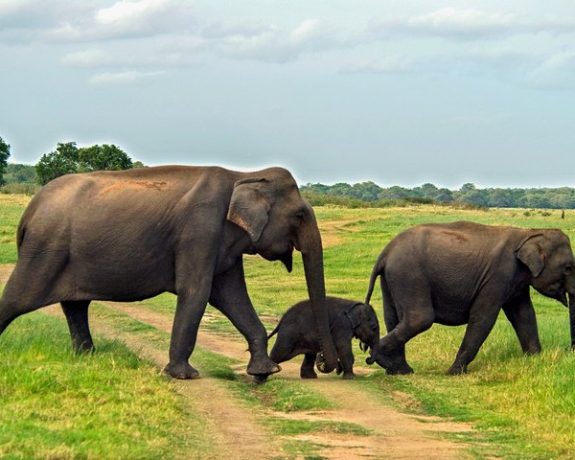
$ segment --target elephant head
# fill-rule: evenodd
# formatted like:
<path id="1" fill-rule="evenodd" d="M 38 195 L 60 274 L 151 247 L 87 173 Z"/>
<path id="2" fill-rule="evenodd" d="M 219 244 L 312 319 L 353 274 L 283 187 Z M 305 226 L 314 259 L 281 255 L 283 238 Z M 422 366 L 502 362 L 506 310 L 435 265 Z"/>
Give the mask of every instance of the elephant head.
<path id="1" fill-rule="evenodd" d="M 227 219 L 246 231 L 249 236 L 255 252 L 268 260 L 280 260 L 290 272 L 292 268 L 292 255 L 294 248 L 301 251 L 309 296 L 327 366 L 333 370 L 337 365 L 337 356 L 333 339 L 330 333 L 328 311 L 326 301 L 323 261 L 322 241 L 313 209 L 301 196 L 295 181 L 287 170 L 280 168 L 271 168 L 260 172 L 254 177 L 246 177 L 235 182 L 229 204 Z"/>
<path id="2" fill-rule="evenodd" d="M 528 268 L 530 276 L 530 283 L 537 291 L 546 296 L 558 300 L 570 309 L 571 343 L 575 346 L 575 261 L 568 237 L 562 231 L 555 229 L 530 230 L 529 235 L 523 239 L 516 251 L 517 258 Z M 569 294 L 569 302 L 566 295 Z"/>
<path id="3" fill-rule="evenodd" d="M 354 336 L 360 340 L 360 347 L 362 351 L 372 350 L 378 343 L 380 336 L 380 330 L 378 318 L 372 306 L 364 303 L 358 303 L 353 306 L 346 314 L 352 325 L 354 333 Z"/>

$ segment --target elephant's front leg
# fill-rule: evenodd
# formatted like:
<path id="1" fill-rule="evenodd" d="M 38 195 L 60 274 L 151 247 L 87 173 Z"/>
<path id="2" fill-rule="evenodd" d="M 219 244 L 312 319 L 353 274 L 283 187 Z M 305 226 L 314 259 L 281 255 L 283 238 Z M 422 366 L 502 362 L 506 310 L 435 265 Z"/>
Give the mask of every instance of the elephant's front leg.
<path id="1" fill-rule="evenodd" d="M 312 352 L 307 352 L 309 353 L 305 353 L 304 358 L 300 370 L 300 377 L 303 379 L 316 379 L 317 375 L 314 370 L 314 366 L 316 358 L 316 353 Z"/>
<path id="2" fill-rule="evenodd" d="M 352 349 L 351 343 L 353 336 L 352 334 L 336 334 L 335 341 L 340 365 L 343 371 L 343 379 L 353 379 L 355 376 L 353 372 L 354 357 Z"/>
<path id="3" fill-rule="evenodd" d="M 516 333 L 524 353 L 529 354 L 539 353 L 541 349 L 535 312 L 529 294 L 529 287 L 523 293 L 502 307 L 508 319 L 512 325 Z"/>
<path id="4" fill-rule="evenodd" d="M 205 286 L 197 292 L 192 292 L 186 291 L 178 293 L 176 312 L 173 325 L 171 339 L 169 356 L 170 360 L 164 371 L 175 378 L 182 379 L 191 379 L 199 377 L 199 372 L 190 365 L 188 361 L 193 351 L 196 342 L 199 325 L 206 308 L 210 289 Z"/>
<path id="5" fill-rule="evenodd" d="M 226 272 L 215 277 L 210 298 L 210 303 L 224 314 L 247 340 L 251 358 L 246 372 L 251 375 L 269 375 L 280 371 L 280 367 L 269 358 L 267 351 L 267 333 L 256 313 L 248 294 L 244 277 L 243 264 L 241 259 L 236 265 Z"/>

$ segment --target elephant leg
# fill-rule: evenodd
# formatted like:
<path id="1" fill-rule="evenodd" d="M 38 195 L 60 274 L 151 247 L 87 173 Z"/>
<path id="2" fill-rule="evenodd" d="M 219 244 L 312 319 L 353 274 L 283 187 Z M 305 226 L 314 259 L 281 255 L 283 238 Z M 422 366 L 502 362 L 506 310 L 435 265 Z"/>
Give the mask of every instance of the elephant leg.
<path id="1" fill-rule="evenodd" d="M 90 331 L 88 319 L 88 308 L 90 304 L 89 300 L 85 301 L 66 301 L 60 302 L 68 324 L 72 340 L 73 348 L 76 353 L 91 352 L 95 350 Z"/>
<path id="2" fill-rule="evenodd" d="M 399 320 L 396 326 L 384 337 L 380 341 L 375 350 L 375 359 L 381 366 L 385 368 L 388 374 L 406 374 L 414 372 L 405 360 L 405 344 L 412 338 L 430 328 L 434 322 L 435 316 L 430 296 L 426 290 L 419 289 L 420 294 L 417 296 L 410 296 L 401 302 L 397 299 L 394 299 L 394 309 Z M 388 313 L 388 319 L 392 325 L 395 320 L 390 313 Z M 418 292 L 414 286 L 413 291 Z"/>
<path id="3" fill-rule="evenodd" d="M 242 261 L 240 260 L 236 265 L 226 272 L 215 276 L 210 298 L 210 303 L 225 315 L 246 339 L 251 356 L 246 373 L 251 375 L 272 374 L 280 371 L 280 367 L 269 358 L 267 351 L 267 332 L 258 317 L 249 297 L 246 287 Z"/>
<path id="4" fill-rule="evenodd" d="M 171 338 L 169 356 L 169 362 L 165 369 L 166 373 L 175 378 L 182 379 L 191 379 L 199 377 L 199 372 L 190 365 L 188 361 L 193 351 L 196 342 L 199 325 L 206 308 L 209 289 L 204 288 L 193 294 L 187 291 L 178 294 L 176 312 L 173 324 Z"/>
<path id="5" fill-rule="evenodd" d="M 339 361 L 341 365 L 343 372 L 343 379 L 353 379 L 355 376 L 353 372 L 354 357 L 351 345 L 351 337 L 346 341 L 345 339 L 339 340 L 336 339 L 336 346 L 338 354 Z"/>
<path id="6" fill-rule="evenodd" d="M 303 379 L 317 379 L 317 374 L 314 369 L 314 366 L 316 358 L 316 353 L 311 352 L 309 353 L 305 353 L 303 361 L 300 370 L 300 377 Z"/>
<path id="7" fill-rule="evenodd" d="M 7 328 L 10 323 L 20 316 L 60 300 L 54 288 L 61 269 L 65 266 L 65 260 L 54 258 L 49 260 L 45 258 L 22 258 L 18 262 L 6 284 L 0 303 L 0 335 Z"/>
<path id="8" fill-rule="evenodd" d="M 385 281 L 382 276 L 381 281 L 381 289 L 383 294 L 384 310 L 384 320 L 386 327 L 388 333 L 394 330 L 399 323 L 398 313 L 394 302 Z M 407 364 L 405 349 L 405 343 L 397 346 L 394 357 L 396 373 L 405 374 L 413 373 L 413 369 Z"/>
<path id="9" fill-rule="evenodd" d="M 484 342 L 491 331 L 497 318 L 499 310 L 498 302 L 494 302 L 488 296 L 484 296 L 476 301 L 471 308 L 469 320 L 462 343 L 459 349 L 454 362 L 448 371 L 449 375 L 458 375 L 466 372 L 468 364 L 475 358 L 481 346 Z"/>
<path id="10" fill-rule="evenodd" d="M 512 325 L 518 337 L 523 352 L 527 354 L 535 354 L 541 352 L 541 346 L 538 334 L 538 330 L 535 312 L 530 297 L 528 289 L 511 302 L 503 306 L 506 316 Z"/>

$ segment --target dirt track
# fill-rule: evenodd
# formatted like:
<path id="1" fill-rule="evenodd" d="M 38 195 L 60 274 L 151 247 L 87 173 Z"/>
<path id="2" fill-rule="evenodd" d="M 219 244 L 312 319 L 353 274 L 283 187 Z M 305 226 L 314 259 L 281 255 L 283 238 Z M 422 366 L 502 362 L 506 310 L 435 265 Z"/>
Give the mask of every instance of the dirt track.
<path id="1" fill-rule="evenodd" d="M 330 376 L 320 376 L 320 379 L 305 382 L 337 404 L 337 408 L 326 411 L 303 413 L 254 413 L 253 408 L 248 408 L 222 385 L 217 379 L 206 377 L 193 381 L 175 382 L 174 387 L 183 398 L 191 413 L 197 411 L 209 418 L 214 438 L 214 458 L 263 459 L 283 457 L 280 440 L 271 435 L 257 419 L 268 416 L 353 423 L 363 427 L 371 432 L 369 436 L 315 432 L 311 435 L 296 436 L 292 439 L 306 440 L 325 447 L 320 452 L 321 456 L 328 459 L 434 459 L 469 458 L 464 445 L 446 439 L 441 435 L 448 432 L 470 432 L 469 426 L 436 418 L 408 415 L 378 401 L 359 385 Z M 91 318 L 94 334 L 120 339 L 136 352 L 162 368 L 167 360 L 167 350 L 160 349 L 154 344 L 147 343 L 136 335 L 118 331 L 109 322 L 92 314 Z M 219 354 L 237 359 L 245 363 L 237 367 L 236 372 L 244 375 L 248 357 L 245 343 L 240 339 L 208 332 L 202 329 L 198 336 L 198 346 Z M 168 333 L 171 329 L 172 317 L 149 310 L 143 305 L 106 302 L 106 306 Z M 299 379 L 299 359 L 282 364 L 282 373 L 271 378 Z M 12 266 L 0 266 L 0 282 L 4 283 L 11 272 Z M 63 315 L 58 307 L 54 306 L 44 310 L 50 314 Z"/>
<path id="2" fill-rule="evenodd" d="M 330 377 L 321 377 L 317 380 L 305 382 L 329 399 L 336 402 L 339 407 L 328 411 L 290 414 L 274 413 L 275 416 L 303 419 L 354 423 L 370 430 L 373 434 L 369 436 L 346 435 L 336 435 L 332 433 L 323 433 L 298 437 L 322 445 L 329 445 L 330 449 L 320 452 L 323 457 L 333 459 L 393 458 L 398 459 L 436 459 L 465 458 L 464 446 L 441 438 L 439 434 L 449 432 L 468 432 L 471 428 L 464 424 L 450 422 L 436 418 L 407 415 L 393 408 L 377 402 L 366 392 L 352 382 Z M 217 353 L 240 360 L 247 364 L 248 356 L 245 343 L 239 340 L 201 330 L 198 339 L 198 346 Z M 136 304 L 109 303 L 107 305 L 128 315 L 133 318 L 167 332 L 171 331 L 171 317 L 151 311 Z M 282 373 L 272 378 L 295 379 L 299 380 L 299 362 L 282 363 Z M 257 452 L 267 451 L 262 458 L 270 458 L 269 444 L 259 434 L 255 439 L 251 439 L 252 446 Z M 214 380 L 208 378 L 189 383 L 194 389 L 197 382 Z M 237 373 L 244 373 L 245 365 L 237 367 Z M 165 359 L 158 364 L 165 364 Z M 259 444 L 264 440 L 264 446 Z"/>

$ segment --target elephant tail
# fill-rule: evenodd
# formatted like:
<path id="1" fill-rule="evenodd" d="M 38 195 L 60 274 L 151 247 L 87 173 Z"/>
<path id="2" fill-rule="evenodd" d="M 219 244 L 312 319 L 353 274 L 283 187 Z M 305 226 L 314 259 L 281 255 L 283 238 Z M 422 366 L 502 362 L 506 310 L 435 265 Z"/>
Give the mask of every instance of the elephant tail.
<path id="1" fill-rule="evenodd" d="M 383 251 L 378 258 L 373 268 L 371 275 L 368 289 L 365 300 L 365 304 L 369 304 L 372 296 L 376 280 L 379 275 L 383 276 L 384 269 L 385 265 L 385 251 Z"/>
<path id="2" fill-rule="evenodd" d="M 280 321 L 274 329 L 268 336 L 267 338 L 269 339 L 276 334 L 279 330 L 281 323 L 281 319 Z"/>

